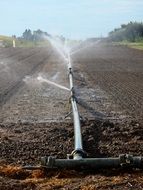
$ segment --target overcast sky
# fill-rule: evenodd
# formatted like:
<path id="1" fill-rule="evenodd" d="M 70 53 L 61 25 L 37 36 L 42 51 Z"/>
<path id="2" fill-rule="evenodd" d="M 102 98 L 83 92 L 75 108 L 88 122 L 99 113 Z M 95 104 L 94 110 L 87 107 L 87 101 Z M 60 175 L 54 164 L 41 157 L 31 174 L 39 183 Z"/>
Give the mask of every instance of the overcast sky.
<path id="1" fill-rule="evenodd" d="M 22 35 L 23 31 L 28 28 L 32 30 L 40 29 L 46 31 L 51 34 L 57 35 L 63 35 L 66 37 L 71 38 L 82 39 L 92 37 L 102 36 L 106 36 L 110 31 L 116 27 L 118 27 L 122 24 L 131 21 L 143 21 L 143 0 L 0 0 L 0 34 L 9 35 L 15 34 L 18 36 Z"/>

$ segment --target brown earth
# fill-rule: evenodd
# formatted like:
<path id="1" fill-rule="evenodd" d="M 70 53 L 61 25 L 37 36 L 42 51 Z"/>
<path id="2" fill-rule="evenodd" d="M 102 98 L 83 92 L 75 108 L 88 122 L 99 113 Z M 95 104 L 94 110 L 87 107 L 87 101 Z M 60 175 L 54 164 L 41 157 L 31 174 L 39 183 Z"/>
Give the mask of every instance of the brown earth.
<path id="1" fill-rule="evenodd" d="M 142 171 L 136 170 L 126 170 L 121 169 L 117 170 L 81 171 L 35 171 L 31 172 L 22 170 L 21 166 L 28 164 L 39 164 L 41 156 L 50 155 L 55 156 L 58 158 L 66 158 L 67 154 L 71 153 L 74 148 L 74 137 L 73 124 L 71 118 L 64 119 L 65 115 L 70 111 L 69 98 L 69 92 L 58 89 L 45 83 L 39 83 L 36 78 L 40 74 L 48 79 L 68 87 L 68 78 L 66 64 L 64 64 L 62 59 L 49 48 L 15 48 L 0 48 L 0 105 L 1 105 L 0 118 L 0 189 L 84 189 L 143 189 L 143 182 Z M 83 146 L 89 157 L 102 157 L 117 156 L 124 153 L 129 153 L 133 155 L 143 155 L 143 123 L 142 119 L 143 115 L 142 106 L 143 80 L 143 52 L 120 46 L 114 46 L 110 44 L 96 44 L 91 47 L 85 49 L 73 56 L 74 79 L 76 87 L 76 94 L 79 105 L 80 114 L 83 118 L 82 124 Z"/>

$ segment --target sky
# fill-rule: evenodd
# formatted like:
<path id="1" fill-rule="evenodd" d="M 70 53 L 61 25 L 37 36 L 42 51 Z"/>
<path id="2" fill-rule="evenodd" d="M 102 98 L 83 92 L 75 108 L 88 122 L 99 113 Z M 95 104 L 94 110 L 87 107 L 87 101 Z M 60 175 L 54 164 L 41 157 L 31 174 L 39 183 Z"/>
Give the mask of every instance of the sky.
<path id="1" fill-rule="evenodd" d="M 12 35 L 21 36 L 23 32 L 27 29 L 35 30 L 40 29 L 53 35 L 62 35 L 67 38 L 76 39 L 84 39 L 94 37 L 107 36 L 109 32 L 116 28 L 120 27 L 121 24 L 125 24 L 131 21 L 136 21 L 140 22 L 143 21 L 143 0 L 0 0 L 0 35 Z"/>

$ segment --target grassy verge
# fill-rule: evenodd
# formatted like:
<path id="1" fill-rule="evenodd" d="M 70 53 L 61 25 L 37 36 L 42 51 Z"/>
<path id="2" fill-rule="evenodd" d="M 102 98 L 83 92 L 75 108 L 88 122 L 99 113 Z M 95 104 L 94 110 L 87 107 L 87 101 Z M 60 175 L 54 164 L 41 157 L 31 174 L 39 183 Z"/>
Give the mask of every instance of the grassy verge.
<path id="1" fill-rule="evenodd" d="M 23 39 L 15 39 L 16 47 L 43 47 L 47 46 L 45 47 L 49 46 L 49 42 L 47 41 L 34 41 L 36 42 L 32 41 L 28 41 Z M 0 41 L 2 41 L 4 47 L 12 47 L 13 45 L 13 38 L 11 37 L 0 35 Z"/>
<path id="2" fill-rule="evenodd" d="M 16 47 L 45 47 L 49 46 L 49 42 L 47 41 L 34 41 L 36 42 L 31 41 L 21 40 L 16 40 Z"/>
<path id="3" fill-rule="evenodd" d="M 121 42 L 116 42 L 115 45 L 122 45 L 132 48 L 136 49 L 143 50 L 143 42 L 131 42 L 123 41 Z"/>
<path id="4" fill-rule="evenodd" d="M 13 41 L 12 37 L 11 37 L 0 35 L 0 41 L 2 41 L 4 47 L 12 47 L 13 43 Z"/>

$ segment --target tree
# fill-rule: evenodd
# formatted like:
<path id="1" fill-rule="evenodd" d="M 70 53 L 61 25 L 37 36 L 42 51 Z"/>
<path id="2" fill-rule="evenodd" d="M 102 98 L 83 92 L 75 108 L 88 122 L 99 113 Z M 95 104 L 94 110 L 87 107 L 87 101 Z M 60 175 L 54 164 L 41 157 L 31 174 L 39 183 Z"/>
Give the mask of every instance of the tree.
<path id="1" fill-rule="evenodd" d="M 122 24 L 120 28 L 115 29 L 109 33 L 109 39 L 111 39 L 113 41 L 118 41 L 127 40 L 131 42 L 134 42 L 139 39 L 143 38 L 143 23 L 131 22 L 127 23 L 129 24 Z"/>
<path id="2" fill-rule="evenodd" d="M 45 36 L 50 36 L 47 32 L 43 32 L 43 31 L 39 29 L 35 31 L 34 30 L 32 34 L 32 31 L 30 29 L 26 29 L 23 34 L 22 37 L 22 39 L 30 41 L 40 41 L 45 40 Z"/>
<path id="3" fill-rule="evenodd" d="M 33 40 L 33 36 L 31 30 L 30 29 L 26 29 L 25 32 L 24 32 L 22 37 L 24 38 L 22 39 L 29 40 Z"/>

